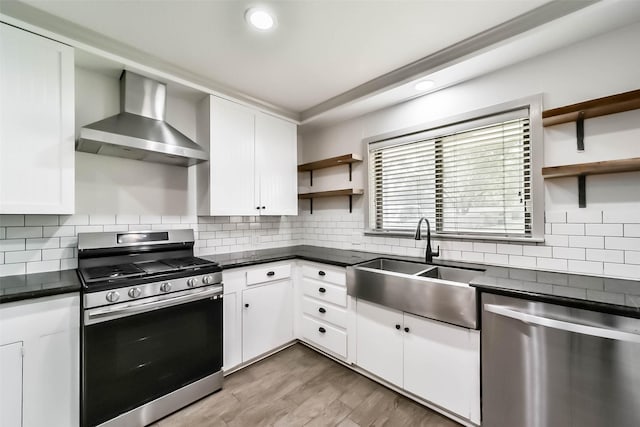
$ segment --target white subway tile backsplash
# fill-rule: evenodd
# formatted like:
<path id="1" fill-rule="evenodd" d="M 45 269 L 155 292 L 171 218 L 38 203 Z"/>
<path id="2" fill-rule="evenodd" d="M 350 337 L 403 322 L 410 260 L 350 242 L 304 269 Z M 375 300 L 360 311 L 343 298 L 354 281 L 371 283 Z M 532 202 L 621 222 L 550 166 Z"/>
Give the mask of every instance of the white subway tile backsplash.
<path id="1" fill-rule="evenodd" d="M 197 216 L 181 216 L 180 219 L 180 223 L 185 224 L 185 228 L 187 224 L 192 224 L 194 225 L 198 223 Z"/>
<path id="2" fill-rule="evenodd" d="M 130 232 L 131 231 L 146 231 L 151 230 L 151 225 L 149 224 L 131 224 L 128 227 Z"/>
<path id="3" fill-rule="evenodd" d="M 546 257 L 552 257 L 552 248 L 547 246 L 536 246 L 525 245 L 523 248 L 523 256 Z"/>
<path id="4" fill-rule="evenodd" d="M 585 235 L 585 224 L 552 224 L 552 234 L 557 235 Z"/>
<path id="5" fill-rule="evenodd" d="M 28 227 L 6 227 L 6 239 L 25 238 L 39 238 L 43 237 L 42 232 L 42 227 L 32 226 Z"/>
<path id="6" fill-rule="evenodd" d="M 8 240 L 0 240 L 0 252 L 17 251 L 25 251 L 25 239 L 10 239 Z"/>
<path id="7" fill-rule="evenodd" d="M 567 219 L 566 212 L 564 211 L 547 211 L 549 212 L 545 212 L 545 222 L 548 223 L 566 223 L 566 217 Z"/>
<path id="8" fill-rule="evenodd" d="M 511 255 L 509 257 L 509 265 L 517 267 L 536 268 L 536 257 L 523 256 Z"/>
<path id="9" fill-rule="evenodd" d="M 67 258 L 71 258 L 75 256 L 75 250 L 72 248 L 61 248 L 57 249 L 46 249 L 42 251 L 42 260 L 51 260 Z"/>
<path id="10" fill-rule="evenodd" d="M 586 255 L 585 254 L 585 248 L 571 248 L 557 247 L 553 247 L 553 258 L 571 259 L 580 260 L 585 260 Z"/>
<path id="11" fill-rule="evenodd" d="M 485 253 L 484 255 L 484 259 L 486 263 L 501 265 L 508 265 L 509 259 L 508 255 L 500 254 L 489 253 Z"/>
<path id="12" fill-rule="evenodd" d="M 161 216 L 161 223 L 166 224 L 180 224 L 181 222 L 180 216 Z"/>
<path id="13" fill-rule="evenodd" d="M 477 262 L 481 263 L 484 262 L 484 253 L 480 252 L 475 252 L 463 251 L 461 254 L 461 258 L 464 262 L 468 262 L 472 263 Z"/>
<path id="14" fill-rule="evenodd" d="M 636 251 L 625 251 L 624 260 L 625 263 L 630 264 L 640 264 L 640 252 Z"/>
<path id="15" fill-rule="evenodd" d="M 552 270 L 559 271 L 566 271 L 568 267 L 567 259 L 551 258 L 537 258 L 536 263 L 537 268 Z"/>
<path id="16" fill-rule="evenodd" d="M 0 240 L 5 239 L 6 237 L 6 227 L 0 227 Z"/>
<path id="17" fill-rule="evenodd" d="M 30 262 L 26 262 L 26 272 L 27 274 L 43 272 L 60 270 L 60 260 L 46 260 L 48 261 Z"/>
<path id="18" fill-rule="evenodd" d="M 569 236 L 569 247 L 590 248 L 600 249 L 604 248 L 604 237 L 600 236 Z"/>
<path id="19" fill-rule="evenodd" d="M 477 252 L 492 253 L 496 253 L 497 251 L 497 244 L 493 243 L 474 242 L 473 245 L 473 250 Z"/>
<path id="20" fill-rule="evenodd" d="M 624 237 L 605 237 L 605 249 L 616 249 L 627 250 L 640 251 L 640 238 Z"/>
<path id="21" fill-rule="evenodd" d="M 624 237 L 640 237 L 640 224 L 624 224 Z"/>
<path id="22" fill-rule="evenodd" d="M 158 224 L 162 223 L 162 217 L 160 216 L 145 215 L 141 215 L 140 218 L 140 224 L 150 224 L 148 225 Z"/>
<path id="23" fill-rule="evenodd" d="M 76 215 L 61 215 L 59 218 L 59 225 L 75 226 L 76 225 L 89 225 L 89 215 L 74 214 Z"/>
<path id="24" fill-rule="evenodd" d="M 61 270 L 74 269 L 78 268 L 78 262 L 77 258 L 67 258 L 65 259 L 61 259 L 60 262 L 60 266 Z"/>
<path id="25" fill-rule="evenodd" d="M 116 215 L 116 224 L 132 225 L 133 224 L 140 224 L 140 216 L 136 215 Z"/>
<path id="26" fill-rule="evenodd" d="M 567 211 L 567 223 L 576 223 L 580 224 L 589 223 L 602 223 L 603 216 L 602 211 L 598 210 L 578 209 L 578 210 Z"/>
<path id="27" fill-rule="evenodd" d="M 622 223 L 624 224 L 629 223 L 636 224 L 640 223 L 640 216 L 635 210 L 631 209 L 621 210 L 609 211 L 605 210 L 603 213 L 603 223 Z"/>
<path id="28" fill-rule="evenodd" d="M 25 226 L 58 226 L 58 215 L 25 215 Z"/>
<path id="29" fill-rule="evenodd" d="M 16 264 L 4 264 L 0 265 L 0 277 L 24 274 L 26 273 L 26 263 L 18 263 Z"/>
<path id="30" fill-rule="evenodd" d="M 4 252 L 0 252 L 0 264 L 4 264 L 5 255 Z"/>
<path id="31" fill-rule="evenodd" d="M 545 235 L 545 246 L 550 246 L 552 247 L 557 246 L 568 247 L 569 245 L 569 240 L 567 235 Z"/>
<path id="32" fill-rule="evenodd" d="M 4 227 L 13 226 L 24 226 L 25 222 L 24 215 L 0 215 L 0 226 Z"/>
<path id="33" fill-rule="evenodd" d="M 107 215 L 103 214 L 97 215 L 94 214 L 89 216 L 89 224 L 92 225 L 109 225 L 116 224 L 116 216 L 114 215 Z"/>
<path id="34" fill-rule="evenodd" d="M 72 226 L 50 226 L 52 227 L 46 226 L 48 227 L 43 227 L 43 237 L 71 237 L 76 235 L 76 227 Z"/>
<path id="35" fill-rule="evenodd" d="M 129 226 L 125 224 L 117 224 L 115 225 L 104 225 L 103 227 L 103 231 L 108 232 L 118 232 L 129 231 Z"/>
<path id="36" fill-rule="evenodd" d="M 49 249 L 56 248 L 60 247 L 60 239 L 56 237 L 51 237 L 47 238 L 26 239 L 26 250 L 41 249 Z"/>
<path id="37" fill-rule="evenodd" d="M 497 244 L 497 253 L 501 254 L 516 255 L 522 255 L 523 251 L 522 245 L 508 244 L 503 244 L 499 243 L 501 244 Z"/>
<path id="38" fill-rule="evenodd" d="M 624 252 L 616 250 L 592 249 L 586 249 L 586 261 L 598 261 L 605 262 L 620 263 L 624 262 Z"/>
<path id="39" fill-rule="evenodd" d="M 5 252 L 5 264 L 18 263 L 22 263 L 32 261 L 41 261 L 41 250 L 30 250 L 28 251 L 23 251 Z"/>
<path id="40" fill-rule="evenodd" d="M 77 237 L 73 236 L 75 237 L 61 237 L 60 240 L 60 247 L 64 248 L 65 247 L 77 247 Z"/>
<path id="41" fill-rule="evenodd" d="M 585 224 L 585 235 L 604 236 L 623 236 L 623 224 Z"/>
<path id="42" fill-rule="evenodd" d="M 603 272 L 603 262 L 571 260 L 571 258 L 568 262 L 568 269 L 573 272 L 589 274 L 601 275 Z"/>
<path id="43" fill-rule="evenodd" d="M 80 233 L 97 232 L 102 232 L 103 230 L 103 226 L 101 225 L 89 225 L 87 226 L 76 226 L 76 235 Z"/>

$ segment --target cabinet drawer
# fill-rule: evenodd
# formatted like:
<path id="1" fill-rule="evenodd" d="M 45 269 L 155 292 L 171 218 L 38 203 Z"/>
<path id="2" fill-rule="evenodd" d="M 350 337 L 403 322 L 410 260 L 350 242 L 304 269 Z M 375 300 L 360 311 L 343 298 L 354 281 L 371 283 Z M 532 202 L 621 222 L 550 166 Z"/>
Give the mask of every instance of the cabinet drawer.
<path id="1" fill-rule="evenodd" d="M 269 267 L 260 268 L 247 271 L 247 285 L 273 281 L 289 278 L 291 275 L 291 267 L 288 263 L 287 265 L 267 266 Z"/>
<path id="2" fill-rule="evenodd" d="M 303 278 L 303 294 L 317 299 L 338 305 L 342 307 L 346 307 L 346 288 L 306 278 Z"/>
<path id="3" fill-rule="evenodd" d="M 343 271 L 339 271 L 331 269 L 326 268 L 322 266 L 318 266 L 304 265 L 302 269 L 303 276 L 306 277 L 324 282 L 332 283 L 337 285 L 346 286 L 346 273 Z"/>
<path id="4" fill-rule="evenodd" d="M 345 309 L 338 308 L 320 301 L 304 296 L 302 304 L 303 312 L 308 315 L 346 329 L 347 321 L 347 313 Z"/>
<path id="5" fill-rule="evenodd" d="M 302 333 L 304 338 L 313 343 L 325 348 L 330 351 L 343 357 L 347 357 L 347 337 L 346 332 L 340 330 L 323 322 L 311 318 L 303 315 L 302 328 Z"/>

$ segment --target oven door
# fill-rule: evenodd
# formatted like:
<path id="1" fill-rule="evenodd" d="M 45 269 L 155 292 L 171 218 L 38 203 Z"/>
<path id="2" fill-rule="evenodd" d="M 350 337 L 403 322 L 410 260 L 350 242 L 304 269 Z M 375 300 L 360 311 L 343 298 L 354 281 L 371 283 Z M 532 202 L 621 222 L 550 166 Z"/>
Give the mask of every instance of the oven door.
<path id="1" fill-rule="evenodd" d="M 219 285 L 217 288 L 187 293 L 174 298 L 146 303 L 142 300 L 133 305 L 112 306 L 107 308 L 86 310 L 83 332 L 83 426 L 92 426 L 100 424 L 221 370 L 222 364 L 222 340 L 223 304 Z"/>

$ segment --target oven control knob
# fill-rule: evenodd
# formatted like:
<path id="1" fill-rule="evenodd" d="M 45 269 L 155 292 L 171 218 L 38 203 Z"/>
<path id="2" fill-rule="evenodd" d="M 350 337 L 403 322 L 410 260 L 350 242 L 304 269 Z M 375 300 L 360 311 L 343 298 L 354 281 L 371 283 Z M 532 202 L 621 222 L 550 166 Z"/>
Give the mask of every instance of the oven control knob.
<path id="1" fill-rule="evenodd" d="M 141 293 L 141 290 L 138 288 L 131 288 L 128 292 L 129 297 L 133 298 L 137 298 L 140 297 Z"/>
<path id="2" fill-rule="evenodd" d="M 197 279 L 193 278 L 191 278 L 187 280 L 187 283 L 188 287 L 192 287 L 196 286 L 197 282 Z"/>
<path id="3" fill-rule="evenodd" d="M 163 292 L 167 292 L 171 291 L 172 287 L 171 283 L 167 282 L 161 284 L 160 289 Z"/>
<path id="4" fill-rule="evenodd" d="M 111 291 L 106 294 L 106 300 L 109 302 L 116 302 L 118 301 L 120 296 L 118 292 L 116 291 Z"/>
<path id="5" fill-rule="evenodd" d="M 204 276 L 202 280 L 204 284 L 209 285 L 213 283 L 213 277 L 210 275 L 206 276 Z"/>

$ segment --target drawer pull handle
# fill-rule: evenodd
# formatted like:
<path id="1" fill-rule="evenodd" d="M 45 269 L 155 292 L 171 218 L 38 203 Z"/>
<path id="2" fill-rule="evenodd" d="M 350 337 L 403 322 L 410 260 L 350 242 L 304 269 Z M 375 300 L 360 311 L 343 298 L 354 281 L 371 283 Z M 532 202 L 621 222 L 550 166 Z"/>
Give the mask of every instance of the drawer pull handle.
<path id="1" fill-rule="evenodd" d="M 398 324 L 396 324 L 395 327 L 398 331 L 399 330 L 401 329 L 401 326 Z"/>
<path id="2" fill-rule="evenodd" d="M 318 273 L 319 276 L 324 276 L 327 274 L 323 271 L 321 269 Z"/>
<path id="3" fill-rule="evenodd" d="M 319 330 L 320 333 L 325 333 L 326 331 L 326 329 L 322 327 L 320 327 Z"/>
<path id="4" fill-rule="evenodd" d="M 326 313 L 326 309 L 321 307 L 320 307 L 318 311 L 321 313 Z"/>
<path id="5" fill-rule="evenodd" d="M 275 272 L 274 271 L 270 271 L 265 274 L 269 277 L 271 277 L 275 275 Z"/>
<path id="6" fill-rule="evenodd" d="M 322 287 L 320 287 L 319 290 L 320 293 L 325 293 L 326 291 L 326 289 Z"/>

